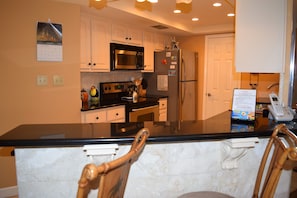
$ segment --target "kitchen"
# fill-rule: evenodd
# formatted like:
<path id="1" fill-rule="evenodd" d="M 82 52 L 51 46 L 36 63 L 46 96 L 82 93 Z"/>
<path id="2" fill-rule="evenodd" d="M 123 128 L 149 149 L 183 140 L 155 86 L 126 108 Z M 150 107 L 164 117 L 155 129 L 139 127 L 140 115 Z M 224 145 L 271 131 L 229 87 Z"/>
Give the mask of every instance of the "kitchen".
<path id="1" fill-rule="evenodd" d="M 80 61 L 79 43 L 77 41 L 81 39 L 79 35 L 80 27 L 80 11 L 78 7 L 74 5 L 62 4 L 55 5 L 49 2 L 29 1 L 25 2 L 13 1 L 4 8 L 11 11 L 10 14 L 1 11 L 3 26 L 7 27 L 6 31 L 3 30 L 3 38 L 7 38 L 2 43 L 3 52 L 1 56 L 2 63 L 8 71 L 1 74 L 2 84 L 2 91 L 6 96 L 4 101 L 1 106 L 3 124 L 0 130 L 4 132 L 22 123 L 67 123 L 80 122 L 80 113 L 81 104 L 79 92 L 81 88 L 80 81 L 81 78 L 79 65 Z M 61 22 L 63 24 L 67 24 L 70 29 L 66 29 L 64 33 L 64 49 L 64 61 L 60 63 L 40 63 L 35 60 L 35 42 L 35 21 L 48 21 L 49 17 L 53 21 Z M 122 72 L 124 73 L 111 73 L 108 77 L 104 74 L 90 73 L 91 78 L 99 76 L 100 80 L 105 81 L 109 79 L 128 81 L 133 74 Z M 48 75 L 49 85 L 45 87 L 37 87 L 35 82 L 37 74 L 43 74 Z M 52 86 L 51 81 L 51 77 L 56 74 L 60 75 L 64 77 L 64 86 Z M 94 81 L 86 79 L 88 86 L 82 86 L 87 88 L 94 84 L 97 85 L 99 81 Z M 11 24 L 20 24 L 20 26 L 14 26 Z M 31 17 L 30 13 L 37 13 Z M 30 7 L 30 2 L 35 5 Z M 5 84 L 9 81 L 9 86 Z M 65 11 L 68 15 L 64 16 Z M 47 112 L 45 116 L 44 112 Z"/>
<path id="2" fill-rule="evenodd" d="M 23 40 L 13 33 L 17 34 L 19 27 L 12 27 L 13 23 L 18 24 L 19 19 L 17 14 L 12 13 L 2 18 L 10 18 L 10 20 L 4 20 L 4 25 L 8 27 L 6 38 L 10 35 L 14 38 L 6 40 L 2 44 L 3 49 L 16 47 L 12 49 L 19 49 L 18 44 L 25 45 L 20 49 L 28 49 L 28 54 L 24 53 L 20 50 L 7 51 L 3 55 L 4 65 L 11 65 L 14 56 L 20 57 L 14 60 L 15 66 L 7 67 L 8 71 L 2 73 L 3 77 L 3 82 L 11 82 L 10 86 L 1 85 L 4 93 L 9 93 L 9 100 L 3 104 L 12 104 L 16 112 L 11 112 L 11 105 L 3 105 L 3 115 L 2 120 L 8 120 L 3 127 L 1 131 L 6 131 L 21 123 L 41 123 L 46 122 L 50 123 L 71 122 L 80 122 L 80 111 L 76 111 L 81 108 L 80 92 L 82 88 L 89 89 L 93 85 L 98 86 L 99 82 L 116 81 L 131 81 L 130 77 L 139 78 L 143 74 L 139 72 L 126 72 L 92 73 L 80 72 L 80 51 L 79 43 L 75 42 L 80 40 L 80 8 L 74 5 L 62 4 L 61 9 L 68 6 L 73 10 L 72 29 L 64 32 L 64 61 L 55 63 L 47 62 L 38 62 L 33 58 L 27 57 L 36 57 L 36 52 L 33 45 L 35 38 L 34 28 L 27 29 L 28 33 L 24 32 L 21 34 L 29 39 Z M 201 36 L 197 36 L 198 43 L 195 49 L 191 51 L 198 51 L 199 55 L 199 64 L 198 79 L 204 79 L 200 77 L 204 74 L 202 67 L 204 56 L 203 48 L 205 39 Z M 8 7 L 16 13 L 25 14 L 34 8 L 22 9 L 21 6 L 28 6 L 28 4 L 23 5 L 17 1 Z M 36 12 L 40 19 L 36 16 L 36 21 L 48 21 L 49 19 L 53 21 L 58 21 L 60 20 L 48 17 L 53 15 L 50 11 L 45 11 L 43 16 L 40 12 Z M 36 86 L 36 77 L 40 74 L 45 74 L 48 78 L 48 86 Z M 56 74 L 64 78 L 64 86 L 53 86 L 51 77 Z M 17 92 L 11 91 L 11 87 L 17 87 L 21 84 L 24 84 L 16 79 L 24 79 L 28 84 Z M 195 48 L 187 44 L 181 44 L 180 48 Z M 61 19 L 61 23 L 67 23 L 70 17 L 65 17 L 65 19 Z M 181 43 L 191 42 L 191 40 L 180 39 Z M 27 18 L 27 22 L 32 28 L 31 18 Z M 10 72 L 15 75 L 14 80 L 10 80 Z M 172 41 L 165 39 L 166 41 L 163 47 Z M 50 104 L 54 102 L 54 108 L 44 104 Z M 25 105 L 18 103 L 20 97 Z M 43 112 L 48 112 L 45 121 Z M 20 115 L 15 120 L 14 115 Z M 31 117 L 25 116 L 30 112 Z M 62 17 L 57 14 L 56 18 Z M 198 88 L 199 92 L 204 89 Z M 78 22 L 73 24 L 74 20 Z M 11 71 L 12 67 L 16 69 Z M 22 97 L 27 95 L 31 97 Z M 50 112 L 59 112 L 53 114 Z M 197 85 L 201 86 L 202 82 Z M 71 32 L 71 36 L 67 35 Z M 105 55 L 107 59 L 110 57 Z M 18 60 L 22 60 L 19 64 Z M 36 98 L 43 98 L 37 100 Z M 62 112 L 69 112 L 67 114 Z M 24 73 L 28 74 L 24 76 Z"/>

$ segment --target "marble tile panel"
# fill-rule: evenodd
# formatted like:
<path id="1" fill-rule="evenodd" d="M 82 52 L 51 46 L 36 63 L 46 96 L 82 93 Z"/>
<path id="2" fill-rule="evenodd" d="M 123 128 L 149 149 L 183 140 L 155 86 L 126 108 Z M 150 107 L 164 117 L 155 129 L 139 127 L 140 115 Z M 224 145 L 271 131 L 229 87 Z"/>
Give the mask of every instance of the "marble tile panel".
<path id="1" fill-rule="evenodd" d="M 242 198 L 251 197 L 259 164 L 268 139 L 260 139 L 260 142 L 256 144 L 254 148 L 249 148 L 246 153 L 238 162 L 238 168 L 230 169 L 222 169 L 222 149 L 223 141 L 158 144 L 147 144 L 142 154 L 136 162 L 132 165 L 126 189 L 125 197 L 130 198 L 150 198 L 154 197 L 159 198 L 165 198 L 176 197 L 181 194 L 193 191 L 212 190 L 227 193 L 238 198 Z M 20 197 L 28 197 L 32 198 L 47 197 L 75 197 L 77 189 L 77 183 L 84 165 L 94 160 L 86 156 L 81 147 L 71 147 L 63 148 L 48 148 L 16 149 L 16 155 L 17 177 Z M 281 178 L 277 192 L 276 198 L 288 197 L 289 192 L 291 172 L 284 172 Z M 128 152 L 130 145 L 120 145 L 116 158 Z M 111 160 L 110 156 L 95 157 L 96 163 Z M 93 191 L 89 197 L 96 197 L 96 191 Z"/>

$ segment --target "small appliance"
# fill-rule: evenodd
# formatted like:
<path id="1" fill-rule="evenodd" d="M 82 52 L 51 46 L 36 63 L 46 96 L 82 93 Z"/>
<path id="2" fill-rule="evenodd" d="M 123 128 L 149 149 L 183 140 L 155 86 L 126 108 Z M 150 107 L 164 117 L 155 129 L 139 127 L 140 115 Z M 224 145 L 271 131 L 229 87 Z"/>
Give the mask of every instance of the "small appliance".
<path id="1" fill-rule="evenodd" d="M 138 97 L 137 100 L 133 100 L 133 92 L 135 92 L 135 86 L 133 82 L 103 82 L 99 84 L 100 90 L 100 106 L 109 105 L 107 106 L 114 105 L 125 105 L 126 113 L 126 122 L 133 122 L 154 121 L 159 121 L 159 107 L 158 98 L 150 97 Z M 132 91 L 132 96 L 131 94 Z"/>
<path id="2" fill-rule="evenodd" d="M 126 45 L 115 43 L 110 43 L 110 56 L 111 70 L 143 70 L 144 68 L 144 48 L 142 47 L 136 46 Z"/>

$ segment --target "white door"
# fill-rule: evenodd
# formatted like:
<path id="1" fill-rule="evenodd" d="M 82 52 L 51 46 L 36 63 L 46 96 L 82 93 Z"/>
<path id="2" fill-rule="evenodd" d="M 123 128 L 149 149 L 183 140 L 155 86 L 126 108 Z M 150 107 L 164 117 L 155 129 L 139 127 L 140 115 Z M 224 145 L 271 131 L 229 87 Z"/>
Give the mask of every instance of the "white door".
<path id="1" fill-rule="evenodd" d="M 233 88 L 240 88 L 240 73 L 235 73 L 234 58 L 234 34 L 223 34 L 219 35 L 214 35 L 206 36 L 205 45 L 205 74 L 203 104 L 203 120 L 223 112 L 231 109 L 233 93 Z"/>

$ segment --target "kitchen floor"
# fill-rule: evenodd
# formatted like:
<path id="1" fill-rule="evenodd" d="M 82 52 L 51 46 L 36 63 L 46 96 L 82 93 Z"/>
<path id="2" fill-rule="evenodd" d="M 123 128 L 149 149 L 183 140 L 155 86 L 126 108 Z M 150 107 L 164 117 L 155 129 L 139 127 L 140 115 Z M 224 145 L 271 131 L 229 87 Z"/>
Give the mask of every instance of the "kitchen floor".
<path id="1" fill-rule="evenodd" d="M 297 167 L 295 171 L 293 171 L 291 182 L 291 190 L 290 188 L 291 193 L 289 198 L 297 198 Z M 11 197 L 7 197 L 10 198 L 18 198 L 18 196 L 13 196 Z"/>

